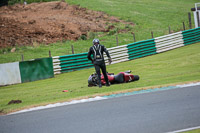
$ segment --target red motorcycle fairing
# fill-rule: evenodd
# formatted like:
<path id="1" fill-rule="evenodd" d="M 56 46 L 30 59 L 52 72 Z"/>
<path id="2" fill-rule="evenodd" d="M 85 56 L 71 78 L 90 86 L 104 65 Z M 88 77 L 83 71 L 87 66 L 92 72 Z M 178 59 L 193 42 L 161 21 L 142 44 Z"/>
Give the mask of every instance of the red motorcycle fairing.
<path id="1" fill-rule="evenodd" d="M 133 74 L 128 73 L 124 72 L 120 72 L 119 74 L 115 75 L 111 73 L 109 73 L 107 74 L 109 82 L 112 84 L 115 83 L 122 83 L 134 81 L 139 79 L 135 79 Z M 101 82 L 104 86 L 106 83 L 106 82 L 104 78 L 103 74 L 101 74 Z"/>
<path id="2" fill-rule="evenodd" d="M 118 73 L 117 75 L 114 75 L 114 73 L 107 73 L 108 79 L 111 84 L 118 83 L 122 83 L 135 81 L 139 80 L 139 76 L 138 75 L 134 75 L 130 73 L 132 72 L 129 70 L 127 71 Z M 97 86 L 98 84 L 98 78 L 97 74 L 91 74 L 88 79 L 88 87 Z M 103 74 L 101 74 L 101 82 L 104 86 L 106 84 Z"/>
<path id="3" fill-rule="evenodd" d="M 115 79 L 114 76 L 114 74 L 107 73 L 108 79 L 110 83 L 113 83 Z M 101 74 L 101 82 L 104 86 L 106 83 L 106 82 L 104 78 L 104 76 L 105 75 Z"/>
<path id="4" fill-rule="evenodd" d="M 119 72 L 122 73 L 124 76 L 124 82 L 129 82 L 134 81 L 134 75 L 127 73 L 123 72 Z"/>

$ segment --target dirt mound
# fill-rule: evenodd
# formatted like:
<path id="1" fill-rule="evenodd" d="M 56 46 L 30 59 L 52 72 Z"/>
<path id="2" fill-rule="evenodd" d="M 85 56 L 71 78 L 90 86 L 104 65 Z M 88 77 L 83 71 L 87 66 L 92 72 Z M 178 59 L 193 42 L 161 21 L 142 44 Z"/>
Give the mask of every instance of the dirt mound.
<path id="1" fill-rule="evenodd" d="M 114 26 L 108 26 L 108 24 L 115 23 L 122 23 L 134 25 L 131 23 L 125 22 L 114 17 L 111 17 L 106 14 L 102 12 L 93 11 L 77 6 L 68 5 L 67 3 L 63 2 L 46 2 L 44 3 L 35 3 L 29 4 L 24 6 L 24 5 L 17 4 L 13 6 L 5 6 L 0 8 L 0 48 L 11 46 L 20 45 L 18 46 L 25 45 L 32 45 L 33 42 L 44 43 L 46 44 L 64 40 L 77 40 L 80 36 L 85 35 L 89 32 L 108 32 Z"/>

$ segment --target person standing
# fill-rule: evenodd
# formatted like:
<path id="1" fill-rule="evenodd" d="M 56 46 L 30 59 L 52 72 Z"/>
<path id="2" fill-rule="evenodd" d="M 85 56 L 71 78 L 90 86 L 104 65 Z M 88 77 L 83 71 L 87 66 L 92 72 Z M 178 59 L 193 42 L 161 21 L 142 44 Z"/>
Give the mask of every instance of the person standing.
<path id="1" fill-rule="evenodd" d="M 105 61 L 103 56 L 103 52 L 105 52 L 108 58 L 109 63 L 111 64 L 112 60 L 108 51 L 105 46 L 100 44 L 99 39 L 94 39 L 93 41 L 93 45 L 94 46 L 90 47 L 87 58 L 92 61 L 92 62 L 94 65 L 96 72 L 98 76 L 98 81 L 99 87 L 102 87 L 101 79 L 101 75 L 100 68 L 104 76 L 106 82 L 106 86 L 110 86 L 110 84 L 108 80 L 106 68 Z M 93 58 L 91 58 L 91 55 L 93 55 Z"/>

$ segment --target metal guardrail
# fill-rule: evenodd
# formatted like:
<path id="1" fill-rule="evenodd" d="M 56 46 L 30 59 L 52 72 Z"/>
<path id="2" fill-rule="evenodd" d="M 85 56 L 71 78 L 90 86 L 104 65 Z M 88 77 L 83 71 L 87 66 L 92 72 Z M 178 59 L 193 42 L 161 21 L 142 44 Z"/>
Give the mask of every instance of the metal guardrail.
<path id="1" fill-rule="evenodd" d="M 108 50 L 111 56 L 113 61 L 112 64 L 113 64 L 130 60 L 159 53 L 163 52 L 180 47 L 190 44 L 198 42 L 200 42 L 200 27 L 198 28 L 192 29 L 178 32 L 162 36 L 147 40 L 136 42 L 130 44 L 118 46 L 116 47 L 108 48 Z M 93 67 L 93 65 L 87 58 L 87 53 L 79 53 L 81 54 L 76 54 L 60 56 L 53 57 L 53 60 L 54 74 L 59 74 L 65 72 L 73 71 Z M 105 53 L 104 55 L 105 59 L 105 63 L 108 64 L 108 59 Z"/>

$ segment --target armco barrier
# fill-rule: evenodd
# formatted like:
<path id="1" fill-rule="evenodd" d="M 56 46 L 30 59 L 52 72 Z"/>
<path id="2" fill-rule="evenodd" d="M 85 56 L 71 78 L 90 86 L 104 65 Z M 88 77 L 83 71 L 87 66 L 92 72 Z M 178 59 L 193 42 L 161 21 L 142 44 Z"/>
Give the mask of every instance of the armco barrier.
<path id="1" fill-rule="evenodd" d="M 178 32 L 176 33 L 175 33 L 159 37 L 155 38 L 156 48 L 156 52 L 158 53 L 163 52 L 176 48 L 183 46 L 184 46 L 183 37 L 182 32 Z"/>
<path id="2" fill-rule="evenodd" d="M 65 72 L 73 71 L 75 70 L 79 70 L 81 69 L 93 67 L 93 65 L 87 58 L 87 53 L 82 53 L 80 54 L 75 54 L 71 55 L 59 56 L 53 57 L 53 62 L 54 74 L 59 74 Z"/>
<path id="3" fill-rule="evenodd" d="M 123 46 L 119 46 L 106 49 L 109 51 L 111 58 L 112 56 L 112 62 L 113 60 L 112 64 L 119 63 L 119 62 L 128 61 L 129 59 L 128 60 L 129 55 L 128 54 L 128 50 L 127 45 L 121 45 Z M 105 53 L 104 54 L 106 64 L 108 64 L 108 59 Z"/>
<path id="4" fill-rule="evenodd" d="M 82 54 L 77 54 L 61 56 L 57 56 L 53 57 L 53 60 L 54 74 L 60 74 L 60 73 L 72 71 L 79 70 L 87 68 L 89 68 L 93 67 L 93 64 L 87 58 L 87 53 L 80 53 Z M 124 46 L 112 47 L 114 48 L 108 48 L 108 50 L 113 61 L 112 64 L 118 63 L 120 62 L 129 60 L 128 57 L 128 51 L 126 45 L 122 45 Z M 106 64 L 108 64 L 108 59 L 106 55 L 104 54 Z"/>
<path id="5" fill-rule="evenodd" d="M 0 86 L 3 85 L 12 84 L 16 83 L 32 81 L 47 78 L 52 77 L 56 74 L 60 74 L 60 73 L 83 69 L 93 67 L 93 64 L 87 58 L 87 53 L 81 53 L 79 54 L 67 55 L 54 57 L 52 62 L 52 58 L 36 59 L 36 60 L 21 62 L 12 63 L 0 64 Z M 198 42 L 200 42 L 200 27 L 193 29 L 178 32 L 172 34 L 166 35 L 152 39 L 141 41 L 125 45 L 109 48 L 108 49 L 113 61 L 112 64 L 130 60 L 158 53 L 163 52 L 180 47 Z M 108 64 L 108 60 L 106 55 L 104 54 L 106 64 Z M 21 77 L 21 82 L 20 80 Z"/>
<path id="6" fill-rule="evenodd" d="M 109 48 L 108 49 L 113 61 L 112 64 L 135 59 L 163 52 L 190 44 L 198 42 L 200 42 L 200 28 L 194 28 L 196 29 L 185 30 L 187 31 L 182 31 L 162 36 L 147 40 L 137 42 L 125 45 Z M 54 74 L 58 74 L 63 72 L 67 72 L 77 70 L 93 67 L 93 65 L 87 58 L 87 53 L 80 53 L 82 54 L 67 55 L 63 56 L 59 56 L 53 57 Z M 108 64 L 108 59 L 105 53 L 104 54 L 106 64 Z"/>
<path id="7" fill-rule="evenodd" d="M 130 60 L 146 56 L 154 54 L 156 54 L 156 49 L 154 39 L 148 39 L 150 40 L 140 41 L 135 43 L 129 44 L 127 45 L 128 49 L 129 59 Z"/>
<path id="8" fill-rule="evenodd" d="M 184 31 L 182 31 L 183 37 L 184 45 L 192 44 L 200 41 L 200 27 L 197 28 Z"/>

